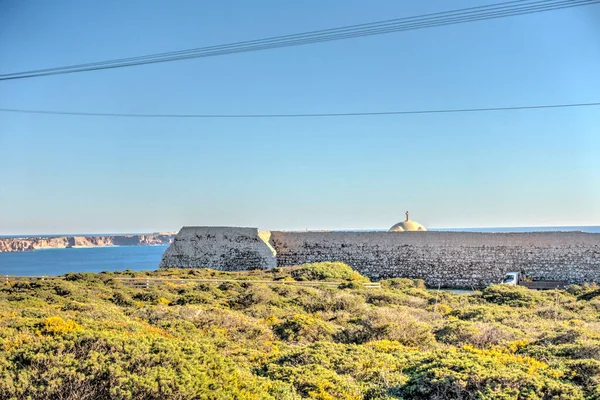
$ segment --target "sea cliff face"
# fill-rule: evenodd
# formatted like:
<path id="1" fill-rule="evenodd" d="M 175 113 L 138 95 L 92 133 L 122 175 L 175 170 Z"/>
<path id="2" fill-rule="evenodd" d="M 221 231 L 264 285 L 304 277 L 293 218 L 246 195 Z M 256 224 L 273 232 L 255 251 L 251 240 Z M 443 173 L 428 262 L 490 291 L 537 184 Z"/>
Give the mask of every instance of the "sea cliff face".
<path id="1" fill-rule="evenodd" d="M 156 234 L 113 235 L 101 236 L 69 236 L 47 237 L 9 238 L 0 238 L 0 252 L 19 252 L 32 251 L 40 249 L 63 248 L 92 247 L 123 246 L 167 245 L 172 243 L 175 233 L 158 233 Z"/>

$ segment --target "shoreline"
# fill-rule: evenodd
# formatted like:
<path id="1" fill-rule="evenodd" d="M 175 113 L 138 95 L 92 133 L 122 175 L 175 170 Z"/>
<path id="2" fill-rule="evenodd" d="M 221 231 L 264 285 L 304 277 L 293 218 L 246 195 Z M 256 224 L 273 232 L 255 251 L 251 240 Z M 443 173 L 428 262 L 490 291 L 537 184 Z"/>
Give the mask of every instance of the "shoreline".
<path id="1" fill-rule="evenodd" d="M 30 252 L 38 250 L 51 249 L 80 248 L 108 247 L 125 246 L 140 246 L 169 245 L 174 241 L 175 234 L 143 234 L 139 235 L 121 235 L 99 236 L 61 236 L 49 238 L 48 237 L 28 238 L 0 238 L 0 253 L 11 252 Z"/>
<path id="2" fill-rule="evenodd" d="M 165 243 L 166 244 L 152 244 L 130 245 L 115 245 L 93 246 L 83 246 L 61 247 L 55 247 L 37 248 L 32 250 L 22 251 L 8 251 L 0 252 L 0 254 L 11 253 L 32 253 L 49 251 L 64 250 L 82 250 L 86 249 L 107 248 L 116 248 L 139 247 L 167 247 L 170 245 Z"/>

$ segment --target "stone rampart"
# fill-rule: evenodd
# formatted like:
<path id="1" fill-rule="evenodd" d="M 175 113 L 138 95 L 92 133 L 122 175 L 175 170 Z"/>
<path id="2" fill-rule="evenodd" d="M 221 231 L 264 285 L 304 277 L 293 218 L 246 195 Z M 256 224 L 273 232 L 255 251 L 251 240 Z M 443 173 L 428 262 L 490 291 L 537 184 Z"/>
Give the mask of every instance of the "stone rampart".
<path id="1" fill-rule="evenodd" d="M 276 266 L 275 252 L 268 242 L 269 235 L 260 234 L 257 228 L 220 227 L 183 227 L 176 236 L 173 242 L 163 255 L 160 265 L 161 268 L 211 268 L 219 270 L 232 271 L 255 269 L 267 269 Z"/>
<path id="2" fill-rule="evenodd" d="M 284 266 L 323 261 L 340 261 L 348 264 L 363 274 L 375 280 L 396 277 L 422 278 L 428 286 L 457 287 L 480 287 L 499 282 L 506 272 L 523 270 L 534 279 L 555 280 L 564 280 L 574 283 L 590 281 L 600 282 L 600 234 L 576 232 L 495 233 L 438 232 L 280 232 L 272 231 L 270 240 L 277 253 L 277 266 Z"/>
<path id="3" fill-rule="evenodd" d="M 572 232 L 500 233 L 430 232 L 260 232 L 255 228 L 201 227 L 184 227 L 164 254 L 160 267 L 211 268 L 230 271 L 268 268 L 324 261 L 342 261 L 374 280 L 396 277 L 423 278 L 428 286 L 459 287 L 480 287 L 499 282 L 506 272 L 523 270 L 534 279 L 549 280 L 564 280 L 571 283 L 600 282 L 600 234 Z"/>

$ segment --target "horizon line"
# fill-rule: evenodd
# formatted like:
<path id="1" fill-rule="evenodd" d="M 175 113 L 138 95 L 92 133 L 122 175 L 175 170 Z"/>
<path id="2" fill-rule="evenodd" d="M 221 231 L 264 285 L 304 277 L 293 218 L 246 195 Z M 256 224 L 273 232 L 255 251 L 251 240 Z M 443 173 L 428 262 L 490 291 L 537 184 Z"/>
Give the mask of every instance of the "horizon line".
<path id="1" fill-rule="evenodd" d="M 167 230 L 147 232 L 134 231 L 112 232 L 94 232 L 48 233 L 0 233 L 0 237 L 6 238 L 15 237 L 37 237 L 56 236 L 54 237 L 91 235 L 102 236 L 135 235 L 168 234 L 177 234 L 181 228 L 176 230 Z M 527 226 L 482 226 L 460 227 L 436 227 L 426 228 L 430 231 L 451 230 L 478 229 L 509 229 L 540 228 L 544 229 L 553 228 L 583 228 L 600 227 L 600 225 L 529 225 Z M 260 230 L 273 231 L 304 232 L 309 231 L 351 232 L 354 231 L 387 231 L 387 228 L 374 228 L 322 229 L 315 228 L 295 229 L 264 229 L 257 227 L 252 227 Z M 200 226 L 213 227 L 217 225 L 184 225 L 187 226 Z M 241 227 L 231 225 L 225 227 Z"/>

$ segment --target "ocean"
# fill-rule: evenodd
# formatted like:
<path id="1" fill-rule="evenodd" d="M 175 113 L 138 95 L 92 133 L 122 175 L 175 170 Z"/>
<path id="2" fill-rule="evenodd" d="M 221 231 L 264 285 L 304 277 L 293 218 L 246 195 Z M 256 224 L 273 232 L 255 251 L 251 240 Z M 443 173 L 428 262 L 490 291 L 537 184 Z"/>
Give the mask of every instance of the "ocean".
<path id="1" fill-rule="evenodd" d="M 157 269 L 163 253 L 168 246 L 126 246 L 38 250 L 31 252 L 9 253 L 0 253 L 0 275 L 18 275 L 22 276 L 55 275 L 64 274 L 70 272 L 85 272 L 122 271 L 128 269 L 136 271 Z M 591 233 L 600 233 L 600 226 L 574 226 L 568 227 L 563 226 L 559 227 L 525 227 L 438 229 L 430 229 L 434 231 L 492 232 L 524 232 L 547 231 L 579 231 Z"/>
<path id="2" fill-rule="evenodd" d="M 561 232 L 579 231 L 589 233 L 600 233 L 600 226 L 546 226 L 542 227 L 501 227 L 479 228 L 438 228 L 440 229 L 433 228 L 428 230 L 435 231 L 471 232 L 498 233 L 521 232 L 552 232 L 563 231 Z"/>
<path id="3" fill-rule="evenodd" d="M 163 253 L 168 246 L 126 246 L 104 247 L 59 249 L 46 249 L 29 252 L 0 253 L 0 275 L 38 276 L 43 275 L 58 275 L 70 272 L 91 272 L 132 270 L 136 271 L 157 269 Z"/>

